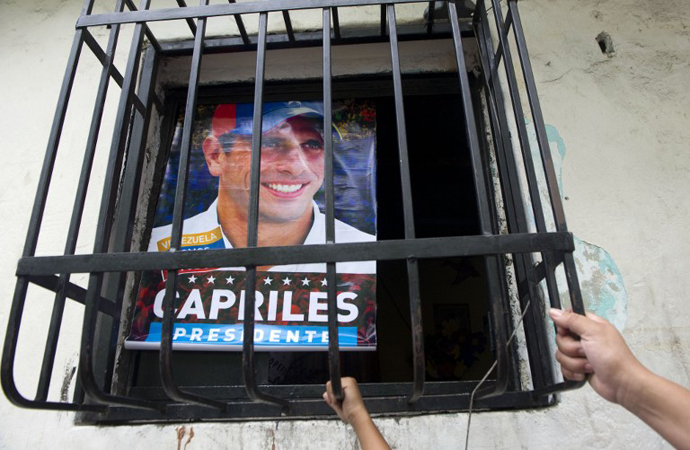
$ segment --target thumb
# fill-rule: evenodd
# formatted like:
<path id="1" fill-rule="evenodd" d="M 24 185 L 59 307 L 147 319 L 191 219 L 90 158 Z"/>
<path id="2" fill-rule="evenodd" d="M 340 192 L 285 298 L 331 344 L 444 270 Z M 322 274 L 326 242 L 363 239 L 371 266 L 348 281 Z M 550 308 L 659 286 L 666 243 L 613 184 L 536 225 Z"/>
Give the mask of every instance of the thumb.
<path id="1" fill-rule="evenodd" d="M 568 330 L 580 336 L 586 333 L 592 327 L 592 320 L 586 317 L 568 310 L 562 310 L 551 308 L 549 313 L 552 319 L 558 326 Z"/>

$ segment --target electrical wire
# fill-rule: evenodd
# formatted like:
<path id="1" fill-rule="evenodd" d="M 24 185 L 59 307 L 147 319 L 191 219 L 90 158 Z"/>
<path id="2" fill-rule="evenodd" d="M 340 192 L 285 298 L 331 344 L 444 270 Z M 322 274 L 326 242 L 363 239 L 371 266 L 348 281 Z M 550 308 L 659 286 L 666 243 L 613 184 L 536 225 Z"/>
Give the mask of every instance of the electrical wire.
<path id="1" fill-rule="evenodd" d="M 497 365 L 497 359 L 483 377 L 471 393 L 469 407 L 466 435 L 465 450 L 468 450 L 470 430 L 473 406 L 475 395 L 478 390 L 488 377 Z M 526 304 L 521 315 L 519 320 L 514 329 L 511 335 L 507 341 L 506 346 L 510 345 L 518 330 L 523 321 L 526 314 L 529 309 L 531 303 L 530 299 Z"/>

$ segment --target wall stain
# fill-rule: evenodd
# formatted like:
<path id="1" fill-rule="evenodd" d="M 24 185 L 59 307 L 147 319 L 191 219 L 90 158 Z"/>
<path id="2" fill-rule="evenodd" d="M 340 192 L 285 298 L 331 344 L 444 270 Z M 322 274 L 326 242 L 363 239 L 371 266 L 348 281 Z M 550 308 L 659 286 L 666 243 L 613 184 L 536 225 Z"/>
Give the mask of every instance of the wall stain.
<path id="1" fill-rule="evenodd" d="M 194 431 L 193 427 L 190 427 L 188 437 L 182 446 L 182 441 L 187 434 L 187 430 L 185 426 L 180 426 L 175 429 L 177 434 L 177 442 L 178 440 L 177 450 L 185 450 L 188 444 L 190 443 L 194 436 Z"/>
<path id="2" fill-rule="evenodd" d="M 65 368 L 65 372 L 62 383 L 60 391 L 60 402 L 67 402 L 69 394 L 69 388 L 71 383 L 74 378 L 76 371 L 76 366 L 71 359 L 67 364 Z"/>

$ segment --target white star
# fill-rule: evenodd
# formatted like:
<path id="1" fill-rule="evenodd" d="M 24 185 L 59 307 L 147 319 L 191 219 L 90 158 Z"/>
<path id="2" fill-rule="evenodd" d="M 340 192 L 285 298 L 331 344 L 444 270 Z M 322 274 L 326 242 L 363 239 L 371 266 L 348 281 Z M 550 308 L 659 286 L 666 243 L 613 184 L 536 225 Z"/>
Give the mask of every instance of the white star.
<path id="1" fill-rule="evenodd" d="M 188 278 L 188 279 L 190 283 L 195 283 L 197 278 L 193 275 Z"/>
<path id="2" fill-rule="evenodd" d="M 325 278 L 321 280 L 321 286 L 324 287 L 322 286 L 327 286 L 327 279 Z"/>
<path id="3" fill-rule="evenodd" d="M 264 285 L 269 285 L 271 284 L 273 280 L 269 277 L 266 277 L 264 280 Z"/>
<path id="4" fill-rule="evenodd" d="M 289 285 L 291 283 L 291 279 L 290 279 L 286 276 L 287 277 L 282 280 L 283 281 L 283 285 Z"/>
<path id="5" fill-rule="evenodd" d="M 230 276 L 226 278 L 226 282 L 229 284 L 233 284 L 234 282 L 234 278 L 231 276 Z"/>
<path id="6" fill-rule="evenodd" d="M 310 281 L 305 277 L 302 281 L 302 286 L 309 286 Z"/>
<path id="7" fill-rule="evenodd" d="M 207 282 L 210 284 L 215 284 L 215 277 L 211 276 L 209 278 L 208 276 Z"/>

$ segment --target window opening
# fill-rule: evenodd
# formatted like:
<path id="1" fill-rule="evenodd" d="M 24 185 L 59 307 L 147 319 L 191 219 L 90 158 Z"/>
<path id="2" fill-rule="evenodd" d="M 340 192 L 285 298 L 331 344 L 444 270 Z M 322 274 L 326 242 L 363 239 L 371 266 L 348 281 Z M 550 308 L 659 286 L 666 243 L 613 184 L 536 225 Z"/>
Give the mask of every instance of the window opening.
<path id="1" fill-rule="evenodd" d="M 251 339 L 256 323 L 252 314 L 245 321 L 241 364 L 228 358 L 217 365 L 242 381 L 235 385 L 212 377 L 207 381 L 220 385 L 200 387 L 179 368 L 190 367 L 186 355 L 171 351 L 173 316 L 172 294 L 165 295 L 161 348 L 154 359 L 138 358 L 132 379 L 115 371 L 126 281 L 141 270 L 168 270 L 168 293 L 173 292 L 179 269 L 231 265 L 247 267 L 248 286 L 254 284 L 257 267 L 268 263 L 327 262 L 329 335 L 337 336 L 335 265 L 339 262 L 376 260 L 403 281 L 407 316 L 396 310 L 398 317 L 409 319 L 411 380 L 401 382 L 379 371 L 363 375 L 392 381 L 361 386 L 373 413 L 444 411 L 466 408 L 475 382 L 434 382 L 449 378 L 436 346 L 442 339 L 433 338 L 439 327 L 446 338 L 468 338 L 476 322 L 461 303 L 425 304 L 421 297 L 434 290 L 427 274 L 439 275 L 446 266 L 459 273 L 480 274 L 488 301 L 487 338 L 497 367 L 494 381 L 478 393 L 480 407 L 493 408 L 546 405 L 553 401 L 547 394 L 580 385 L 554 379 L 546 331 L 538 312 L 546 304 L 560 306 L 554 271 L 557 266 L 565 269 L 572 308 L 582 313 L 582 303 L 572 253 L 574 244 L 565 222 L 516 1 L 510 0 L 505 14 L 498 0 L 478 1 L 471 20 L 459 20 L 455 2 L 429 2 L 427 22 L 421 26 L 398 26 L 395 5 L 417 2 L 409 0 L 374 1 L 370 0 L 249 2 L 192 6 L 149 10 L 149 0 L 135 6 L 131 1 L 117 0 L 114 13 L 91 15 L 93 1 L 86 0 L 79 20 L 53 124 L 22 258 L 18 262 L 17 281 L 3 355 L 1 384 L 10 401 L 23 407 L 82 411 L 82 421 L 104 423 L 140 421 L 321 415 L 329 412 L 314 387 L 307 385 L 268 385 L 260 375 L 269 362 L 258 357 Z M 296 46 L 322 46 L 324 127 L 330 131 L 334 88 L 331 72 L 331 46 L 371 42 L 389 42 L 392 66 L 392 91 L 380 107 L 394 112 L 387 138 L 394 142 L 396 165 L 379 158 L 381 177 L 397 171 L 399 203 L 388 231 L 382 221 L 381 239 L 372 243 L 321 244 L 288 251 L 280 247 L 257 247 L 261 109 L 266 99 L 264 68 L 267 50 Z M 186 97 L 179 165 L 185 169 L 189 155 L 193 116 L 199 96 L 201 60 L 205 53 L 256 49 L 250 202 L 247 249 L 189 252 L 143 253 L 132 245 L 146 138 L 154 109 L 166 110 L 154 89 L 158 63 L 163 56 L 191 55 L 191 69 Z M 462 133 L 472 188 L 475 211 L 471 225 L 464 214 L 438 218 L 432 214 L 435 204 L 425 191 L 429 159 L 413 150 L 424 146 L 423 116 L 414 115 L 429 98 L 407 96 L 401 74 L 398 40 L 452 39 L 458 76 L 453 106 L 446 116 L 459 118 L 452 135 Z M 84 45 L 102 62 L 103 72 L 95 100 L 85 159 L 63 256 L 34 256 L 70 93 Z M 29 285 L 36 285 L 56 294 L 36 396 L 32 400 L 17 390 L 14 378 L 17 339 Z M 111 79 L 121 87 L 92 255 L 75 255 L 71 241 L 76 243 L 108 86 Z M 50 382 L 66 299 L 85 304 L 79 362 L 79 384 L 71 402 L 49 401 Z M 534 389 L 526 390 L 515 381 L 514 364 L 507 340 L 512 330 L 503 255 L 512 255 L 521 306 L 525 311 L 525 332 Z M 379 30 L 345 29 L 339 22 L 339 8 L 380 6 Z M 534 162 L 525 133 L 515 62 L 520 64 L 541 157 Z M 185 21 L 195 40 L 169 44 L 158 40 L 153 30 L 158 21 Z M 296 33 L 291 24 L 291 11 L 321 8 L 324 33 Z M 328 341 L 328 375 L 338 396 L 340 374 L 351 369 L 335 338 Z M 463 36 L 476 40 L 481 61 L 480 82 L 474 88 L 467 74 Z M 115 67 L 113 60 L 120 24 L 135 24 L 125 69 Z M 325 208 L 327 241 L 334 241 L 333 167 L 326 157 Z M 205 37 L 207 20 L 222 16 L 232 17 L 240 35 L 236 38 Z M 185 190 L 177 188 L 170 243 L 176 249 L 181 239 Z M 267 34 L 268 12 L 280 12 L 286 29 L 284 36 Z M 545 206 L 536 189 L 535 165 L 542 165 L 550 194 Z M 103 50 L 88 30 L 105 25 L 111 28 L 108 46 Z M 508 233 L 500 231 L 496 206 L 499 196 L 505 206 Z M 259 15 L 258 32 L 250 37 L 243 20 L 254 13 Z M 449 22 L 436 22 L 433 13 L 436 3 L 446 3 Z M 514 117 L 520 138 L 519 150 L 512 147 L 508 117 Z M 86 290 L 69 281 L 72 274 L 89 273 Z M 531 208 L 537 222 L 536 233 L 526 225 L 524 210 Z M 518 56 L 514 63 L 506 34 L 513 33 Z M 255 291 L 248 290 L 245 308 L 254 311 Z M 146 378 L 158 366 L 161 389 Z M 490 153 L 496 157 L 497 174 L 488 173 Z M 546 209 L 554 216 L 555 230 L 545 222 Z M 454 318 L 451 331 L 437 317 Z M 499 83 L 498 71 L 504 69 L 508 87 Z M 177 178 L 181 187 L 187 184 L 186 169 Z M 489 109 L 486 123 L 476 110 Z M 333 142 L 325 139 L 325 153 L 330 154 Z M 527 192 L 520 190 L 520 178 L 527 180 Z M 522 151 L 522 161 L 515 161 L 514 151 Z M 492 130 L 486 141 L 480 130 Z M 162 120 L 172 126 L 169 113 Z M 434 106 L 442 111 L 441 99 Z"/>

